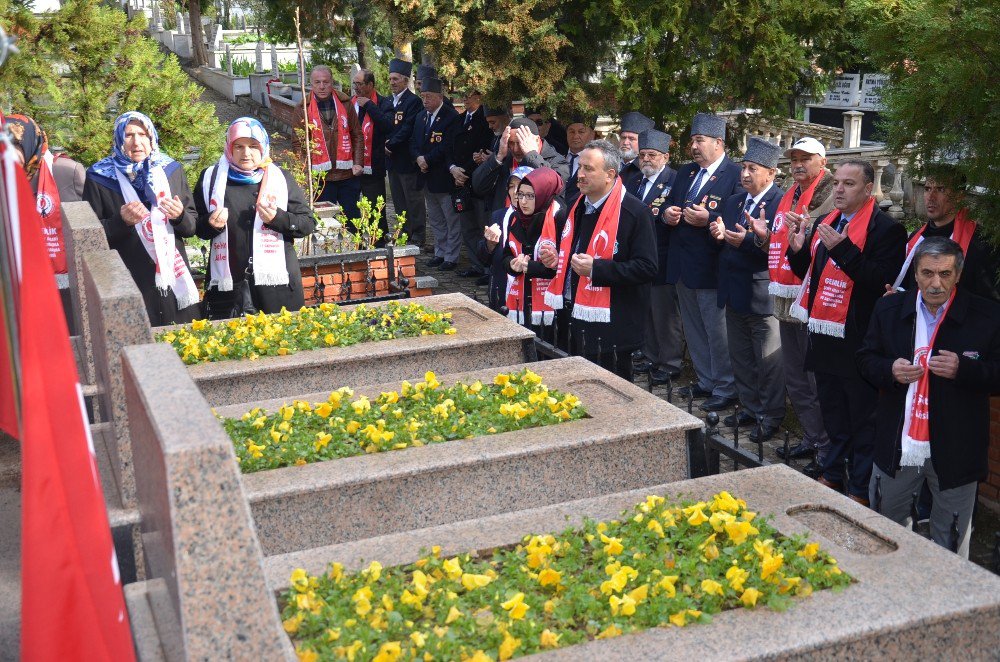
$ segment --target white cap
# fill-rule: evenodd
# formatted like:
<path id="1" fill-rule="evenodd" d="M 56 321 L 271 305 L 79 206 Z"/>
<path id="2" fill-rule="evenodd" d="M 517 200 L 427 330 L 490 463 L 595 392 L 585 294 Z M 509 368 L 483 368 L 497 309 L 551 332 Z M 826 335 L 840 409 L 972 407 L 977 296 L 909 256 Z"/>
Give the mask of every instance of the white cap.
<path id="1" fill-rule="evenodd" d="M 817 154 L 824 158 L 826 157 L 826 151 L 824 146 L 817 139 L 810 137 L 803 137 L 796 141 L 789 149 L 784 152 L 784 157 L 790 157 L 792 151 L 800 151 L 812 154 Z"/>

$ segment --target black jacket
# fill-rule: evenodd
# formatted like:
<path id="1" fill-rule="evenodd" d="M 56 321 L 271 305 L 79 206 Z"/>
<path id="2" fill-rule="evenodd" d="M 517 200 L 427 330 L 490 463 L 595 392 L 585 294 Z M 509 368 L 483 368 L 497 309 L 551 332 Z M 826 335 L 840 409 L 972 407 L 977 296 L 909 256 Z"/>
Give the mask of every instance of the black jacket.
<path id="1" fill-rule="evenodd" d="M 649 308 L 650 285 L 656 273 L 657 263 L 651 213 L 648 207 L 635 197 L 626 193 L 622 203 L 615 251 L 612 260 L 594 259 L 592 281 L 594 286 L 610 286 L 610 323 L 586 322 L 575 318 L 570 323 L 575 345 L 583 337 L 586 344 L 585 354 L 595 354 L 599 351 L 607 352 L 613 349 L 629 351 L 642 345 Z M 585 204 L 583 200 L 576 206 L 571 247 L 586 247 L 590 241 L 600 212 L 587 223 L 583 222 Z M 567 279 L 571 279 L 571 292 L 575 298 L 578 276 L 568 267 Z"/>
<path id="2" fill-rule="evenodd" d="M 495 157 L 489 158 L 477 168 L 472 177 L 472 189 L 475 194 L 486 200 L 488 210 L 492 212 L 505 207 L 508 180 L 512 171 L 513 157 L 509 152 L 502 163 L 498 163 Z M 520 164 L 535 168 L 548 167 L 556 170 L 565 183 L 569 179 L 568 164 L 565 157 L 557 152 L 549 143 L 544 142 L 541 153 L 534 151 L 527 153 Z"/>
<path id="3" fill-rule="evenodd" d="M 432 193 L 450 193 L 454 187 L 454 180 L 449 171 L 452 160 L 452 153 L 455 137 L 460 129 L 458 112 L 453 107 L 442 103 L 431 126 L 426 126 L 431 114 L 424 110 L 419 114 L 415 123 L 411 140 L 411 152 L 414 159 L 424 155 L 430 169 L 425 173 L 418 171 L 418 182 Z"/>
<path id="4" fill-rule="evenodd" d="M 99 184 L 88 170 L 84 186 L 83 199 L 90 204 L 103 225 L 110 249 L 118 251 L 143 297 L 151 326 L 159 326 L 192 321 L 200 316 L 200 307 L 196 304 L 178 311 L 174 293 L 169 290 L 165 295 L 160 293 L 155 284 L 155 263 L 146 250 L 134 226 L 127 225 L 122 219 L 120 211 L 125 202 L 120 190 Z M 183 259 L 187 263 L 184 238 L 195 236 L 197 214 L 194 201 L 183 169 L 177 161 L 166 166 L 166 173 L 171 195 L 179 196 L 185 208 L 181 217 L 170 221 L 175 233 L 175 244 Z"/>
<path id="5" fill-rule="evenodd" d="M 652 285 L 666 285 L 667 262 L 669 246 L 669 227 L 662 219 L 662 211 L 668 206 L 667 201 L 675 183 L 677 173 L 668 165 L 661 172 L 652 187 L 641 200 L 649 206 L 653 218 L 658 260 L 658 271 Z M 638 177 L 632 177 L 626 188 L 631 192 L 639 193 L 636 187 L 646 179 L 640 173 Z"/>
<path id="6" fill-rule="evenodd" d="M 393 100 L 392 96 L 387 97 L 393 114 L 393 124 L 391 132 L 387 134 L 385 145 L 392 153 L 386 160 L 386 167 L 388 171 L 404 174 L 410 174 L 419 170 L 415 162 L 415 156 L 411 152 L 410 145 L 416 119 L 418 114 L 424 109 L 420 98 L 407 89 L 402 94 L 398 106 L 393 106 Z"/>
<path id="7" fill-rule="evenodd" d="M 935 355 L 942 349 L 959 355 L 959 370 L 954 380 L 930 374 L 929 414 L 931 459 L 942 489 L 949 489 L 987 478 L 990 425 L 990 394 L 1000 391 L 1000 304 L 958 289 L 955 298 L 940 325 L 933 349 Z M 892 363 L 899 358 L 913 360 L 917 289 L 883 298 L 876 304 L 868 330 L 857 356 L 857 364 L 861 375 L 879 389 L 874 460 L 881 470 L 894 476 L 901 456 L 901 434 L 908 385 L 897 383 L 892 376 Z"/>
<path id="8" fill-rule="evenodd" d="M 768 261 L 768 244 L 757 245 L 753 231 L 749 229 L 740 247 L 734 247 L 723 240 L 719 261 L 719 274 L 717 300 L 720 307 L 727 307 L 740 314 L 773 315 L 773 301 L 768 291 L 769 282 Z M 763 209 L 769 226 L 773 225 L 774 216 L 784 192 L 774 184 L 750 211 L 756 219 Z M 734 230 L 737 224 L 747 227 L 744 215 L 745 195 L 732 195 L 724 206 L 723 219 L 727 229 Z"/>
<path id="9" fill-rule="evenodd" d="M 391 96 L 386 97 L 379 95 L 377 102 L 373 99 L 367 104 L 358 110 L 358 122 L 363 125 L 366 116 L 370 116 L 373 122 L 372 143 L 372 176 L 384 178 L 386 173 L 386 157 L 384 148 L 387 136 L 393 132 L 395 116 Z"/>
<path id="10" fill-rule="evenodd" d="M 721 246 L 712 238 L 708 227 L 695 227 L 682 219 L 677 226 L 666 226 L 669 247 L 665 282 L 672 284 L 680 282 L 692 289 L 716 289 L 718 284 L 718 256 Z M 721 215 L 725 201 L 732 195 L 745 193 L 740 183 L 740 166 L 726 156 L 707 182 L 703 182 L 695 202 L 699 204 L 704 200 L 709 213 L 709 223 L 713 222 Z M 679 169 L 666 206 L 684 207 L 688 191 L 692 186 L 701 167 L 694 163 L 687 163 Z"/>
<path id="11" fill-rule="evenodd" d="M 829 251 L 829 259 L 833 259 L 854 283 L 845 326 L 845 338 L 839 338 L 810 332 L 805 364 L 805 369 L 850 378 L 857 377 L 854 357 L 868 328 L 875 304 L 885 293 L 885 286 L 893 282 L 903 264 L 906 235 L 904 227 L 881 210 L 877 210 L 871 220 L 864 250 L 860 250 L 847 238 Z M 811 283 L 817 283 L 820 277 L 818 264 L 811 259 L 810 246 L 808 241 L 797 254 L 788 249 L 789 266 L 800 279 L 811 271 Z M 819 287 L 811 287 L 807 310 L 811 310 Z M 810 237 L 814 237 L 817 226 L 823 221 L 821 217 L 814 222 Z M 824 250 L 821 243 L 817 255 Z"/>
<path id="12" fill-rule="evenodd" d="M 315 221 L 301 189 L 289 173 L 282 169 L 288 189 L 288 210 L 277 210 L 275 217 L 267 226 L 283 235 L 285 260 L 290 282 L 286 285 L 255 285 L 252 292 L 253 301 L 257 309 L 269 314 L 280 312 L 282 306 L 293 312 L 304 306 L 304 296 L 300 269 L 294 249 L 294 239 L 308 236 L 315 231 Z M 253 245 L 253 230 L 256 214 L 255 206 L 260 184 L 238 184 L 231 181 L 227 183 L 224 203 L 229 212 L 228 221 L 228 237 L 230 269 L 233 278 L 234 292 L 238 290 L 238 284 L 245 280 Z M 216 170 L 216 165 L 203 171 L 198 181 L 195 202 L 198 214 L 197 235 L 204 240 L 212 240 L 222 232 L 209 224 L 210 213 L 201 193 L 205 177 Z M 205 295 L 206 312 L 213 319 L 226 318 L 232 307 L 234 293 L 209 289 L 210 271 L 206 274 Z"/>
<path id="13" fill-rule="evenodd" d="M 490 150 L 495 137 L 486 119 L 484 107 L 480 107 L 473 114 L 471 119 L 466 123 L 467 113 L 460 113 L 457 121 L 458 127 L 454 142 L 452 164 L 464 169 L 466 175 L 470 177 L 470 181 L 467 185 L 471 190 L 471 176 L 478 166 L 473 159 L 474 154 L 482 150 Z"/>
<path id="14" fill-rule="evenodd" d="M 996 252 L 983 238 L 982 226 L 978 226 L 974 233 L 965 256 L 965 261 L 958 286 L 968 292 L 1000 302 L 1000 290 L 997 285 L 998 269 L 998 260 Z M 923 235 L 925 238 L 936 237 L 950 238 L 954 228 L 954 222 L 940 227 L 933 227 L 928 225 Z M 907 290 L 916 288 L 912 262 L 901 285 Z"/>

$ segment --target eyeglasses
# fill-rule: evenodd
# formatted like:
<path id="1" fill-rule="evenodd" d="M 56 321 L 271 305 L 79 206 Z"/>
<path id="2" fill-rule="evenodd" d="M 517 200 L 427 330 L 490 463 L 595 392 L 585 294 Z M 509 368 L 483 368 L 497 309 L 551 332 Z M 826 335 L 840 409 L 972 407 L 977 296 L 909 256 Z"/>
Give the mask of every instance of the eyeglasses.
<path id="1" fill-rule="evenodd" d="M 535 199 L 535 195 L 532 193 L 517 193 L 516 196 L 517 199 L 528 201 L 531 201 Z"/>

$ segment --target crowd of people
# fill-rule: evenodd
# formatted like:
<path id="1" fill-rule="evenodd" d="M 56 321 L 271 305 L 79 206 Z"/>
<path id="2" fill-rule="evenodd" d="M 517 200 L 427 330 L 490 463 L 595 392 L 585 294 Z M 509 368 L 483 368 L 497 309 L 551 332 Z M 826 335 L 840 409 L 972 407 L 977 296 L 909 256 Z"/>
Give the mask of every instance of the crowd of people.
<path id="1" fill-rule="evenodd" d="M 977 482 L 986 477 L 990 394 L 1000 391 L 1000 299 L 996 255 L 964 207 L 964 183 L 948 165 L 930 167 L 924 188 L 927 221 L 911 234 L 872 197 L 875 173 L 868 162 L 848 159 L 829 169 L 825 147 L 814 138 L 802 137 L 787 149 L 753 136 L 738 162 L 726 155 L 726 119 L 700 112 L 691 123 L 688 164 L 670 167 L 674 139 L 637 111 L 622 115 L 618 143 L 596 137 L 596 117 L 572 116 L 566 126 L 532 108 L 516 119 L 508 107 L 484 107 L 476 89 L 462 91 L 463 112 L 457 111 L 432 67 L 417 68 L 419 97 L 410 90 L 411 63 L 394 58 L 390 65 L 389 94 L 380 94 L 371 71 L 356 72 L 353 97 L 336 88 L 328 67 L 314 68 L 302 126 L 312 128 L 311 168 L 326 173 L 319 199 L 334 201 L 356 217 L 360 197 L 390 196 L 410 242 L 422 246 L 433 232 L 431 268 L 454 270 L 464 249 L 469 267 L 458 274 L 488 286 L 490 306 L 571 354 L 584 356 L 628 380 L 640 369 L 657 385 L 678 378 L 687 355 L 695 376 L 683 395 L 702 398 L 700 410 L 726 413 L 725 426 L 749 426 L 752 441 L 765 441 L 776 434 L 790 404 L 802 428 L 801 440 L 787 451 L 790 458 L 812 458 L 805 473 L 902 523 L 911 515 L 911 494 L 925 484 L 930 496 L 932 538 L 947 546 L 957 525 L 960 551 L 966 555 Z M 59 199 L 89 201 L 142 293 L 153 326 L 303 306 L 301 277 L 292 241 L 315 230 L 311 207 L 293 177 L 270 161 L 268 133 L 254 118 L 239 118 L 228 127 L 224 152 L 191 192 L 180 165 L 160 149 L 152 119 L 131 111 L 116 120 L 111 154 L 87 169 L 65 157 L 54 158 L 37 123 L 19 114 L 5 118 L 37 193 L 45 227 L 59 228 Z M 192 280 L 183 240 L 194 235 L 212 242 L 203 300 Z M 784 190 L 776 183 L 780 157 L 790 160 Z M 51 253 L 57 275 L 66 271 L 55 239 Z"/>

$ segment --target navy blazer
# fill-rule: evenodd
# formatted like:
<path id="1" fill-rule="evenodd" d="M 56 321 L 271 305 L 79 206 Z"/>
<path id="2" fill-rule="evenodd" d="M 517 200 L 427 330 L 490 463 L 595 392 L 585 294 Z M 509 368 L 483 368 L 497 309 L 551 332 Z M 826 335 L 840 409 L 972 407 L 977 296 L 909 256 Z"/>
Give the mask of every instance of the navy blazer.
<path id="1" fill-rule="evenodd" d="M 768 263 L 768 244 L 757 246 L 753 232 L 749 229 L 740 247 L 734 247 L 723 240 L 719 259 L 719 270 L 717 299 L 719 307 L 727 306 L 736 313 L 745 314 L 773 315 L 772 298 L 768 291 L 769 280 Z M 734 230 L 737 224 L 748 227 L 744 215 L 745 195 L 732 195 L 725 203 L 722 217 L 727 229 Z M 773 224 L 774 216 L 784 192 L 776 185 L 772 185 L 759 202 L 751 210 L 751 215 L 757 219 L 763 209 L 769 227 Z"/>
<path id="2" fill-rule="evenodd" d="M 641 199 L 650 209 L 654 223 L 654 231 L 657 249 L 658 269 L 653 285 L 666 285 L 667 261 L 670 235 L 668 226 L 662 221 L 662 212 L 668 206 L 667 202 L 676 180 L 677 173 L 667 165 L 660 173 L 651 190 Z M 640 173 L 639 177 L 632 177 L 627 189 L 631 192 L 636 190 L 638 183 L 646 180 Z"/>
<path id="3" fill-rule="evenodd" d="M 398 105 L 393 107 L 393 127 L 386 140 L 385 146 L 390 150 L 391 154 L 386 160 L 386 168 L 391 172 L 397 172 L 403 174 L 413 173 L 419 170 L 415 162 L 415 156 L 411 151 L 411 138 L 417 116 L 423 109 L 422 100 L 408 89 L 403 92 Z M 390 107 L 394 101 L 390 95 L 389 100 Z"/>
<path id="4" fill-rule="evenodd" d="M 456 135 L 461 129 L 460 116 L 453 106 L 442 104 L 431 126 L 426 125 L 432 114 L 425 110 L 421 111 L 415 122 L 411 138 L 411 151 L 415 160 L 418 156 L 424 156 L 428 163 L 429 168 L 426 173 L 418 172 L 418 182 L 420 187 L 425 186 L 430 193 L 450 193 L 454 187 L 454 180 L 449 171 L 453 156 L 453 147 Z"/>
<path id="5" fill-rule="evenodd" d="M 373 122 L 372 141 L 372 176 L 384 177 L 386 172 L 386 157 L 384 147 L 386 143 L 386 137 L 394 131 L 394 110 L 391 96 L 378 95 L 377 103 L 373 98 L 367 105 L 358 108 L 359 124 L 363 124 L 365 116 L 370 116 Z"/>
<path id="6" fill-rule="evenodd" d="M 718 285 L 718 256 L 721 246 L 712 238 L 708 227 L 694 227 L 682 219 L 677 226 L 667 226 L 669 241 L 666 282 L 672 284 L 682 282 L 690 289 L 716 289 Z M 709 224 L 721 216 L 726 199 L 735 194 L 746 194 L 740 183 L 741 167 L 726 156 L 708 182 L 703 183 L 696 202 L 701 203 L 703 199 L 709 212 Z M 701 167 L 694 162 L 683 165 L 679 170 L 666 206 L 684 207 L 688 191 Z"/>

